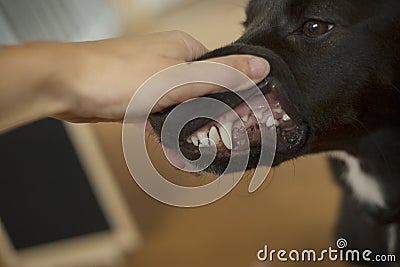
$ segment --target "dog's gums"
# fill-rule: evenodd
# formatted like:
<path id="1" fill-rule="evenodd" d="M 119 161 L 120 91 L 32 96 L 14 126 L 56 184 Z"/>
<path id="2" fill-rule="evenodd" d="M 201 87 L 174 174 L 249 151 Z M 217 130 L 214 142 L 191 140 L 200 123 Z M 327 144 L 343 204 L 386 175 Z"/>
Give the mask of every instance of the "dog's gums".
<path id="1" fill-rule="evenodd" d="M 262 151 L 266 151 L 263 142 L 271 142 L 270 137 L 276 135 L 276 146 L 268 149 L 275 151 L 277 155 L 272 164 L 277 165 L 304 152 L 312 134 L 306 113 L 306 108 L 299 108 L 302 104 L 296 100 L 296 95 L 300 92 L 294 76 L 284 61 L 272 51 L 259 46 L 232 44 L 232 45 L 206 54 L 203 59 L 232 54 L 251 54 L 266 58 L 273 67 L 269 76 L 259 84 L 257 90 L 253 88 L 243 92 L 245 101 L 233 92 L 219 93 L 205 96 L 225 103 L 230 109 L 222 112 L 218 109 L 212 110 L 215 120 L 204 118 L 198 118 L 191 121 L 184 126 L 179 137 L 179 146 L 182 153 L 186 158 L 192 161 L 198 160 L 203 153 L 214 153 L 216 147 L 216 157 L 214 161 L 204 172 L 223 173 L 233 153 L 238 157 L 244 157 L 250 148 L 250 158 L 247 166 L 248 170 L 256 167 Z M 174 106 L 164 111 L 150 116 L 150 120 L 156 133 L 159 135 L 167 116 L 173 111 Z M 172 147 L 173 140 L 163 139 L 163 147 Z M 194 103 L 187 102 L 187 105 L 194 107 Z"/>
<path id="2" fill-rule="evenodd" d="M 231 150 L 241 151 L 249 148 L 249 146 L 254 147 L 260 146 L 261 133 L 260 128 L 270 131 L 274 128 L 281 144 L 285 143 L 288 150 L 300 142 L 302 138 L 302 134 L 301 127 L 290 117 L 281 104 L 277 92 L 279 89 L 279 82 L 275 79 L 269 77 L 258 85 L 261 90 L 264 94 L 265 100 L 255 96 L 251 96 L 242 103 L 220 116 L 217 121 L 210 122 L 196 131 L 186 138 L 186 143 L 180 145 L 189 145 L 194 154 L 200 155 L 200 148 L 209 147 L 216 145 L 218 150 L 218 156 L 229 156 Z M 254 107 L 252 111 L 248 104 Z M 250 144 L 246 143 L 248 138 Z M 236 120 L 239 116 L 240 120 Z M 269 111 L 271 108 L 272 114 Z"/>

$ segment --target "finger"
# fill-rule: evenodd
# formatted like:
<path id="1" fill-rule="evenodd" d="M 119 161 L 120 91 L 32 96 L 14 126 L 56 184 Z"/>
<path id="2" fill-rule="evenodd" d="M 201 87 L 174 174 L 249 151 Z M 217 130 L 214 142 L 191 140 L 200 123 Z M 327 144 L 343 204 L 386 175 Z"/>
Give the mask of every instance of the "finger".
<path id="1" fill-rule="evenodd" d="M 208 49 L 200 42 L 188 33 L 181 31 L 169 31 L 167 32 L 159 33 L 159 36 L 162 37 L 163 43 L 166 44 L 166 41 L 171 41 L 170 46 L 171 44 L 171 49 L 168 53 L 167 57 L 173 57 L 179 60 L 186 61 L 191 61 L 196 59 L 208 52 Z"/>
<path id="2" fill-rule="evenodd" d="M 233 55 L 229 56 L 207 60 L 207 61 L 221 63 L 232 67 L 240 71 L 246 75 L 256 83 L 260 82 L 269 74 L 270 70 L 270 65 L 266 59 L 249 55 Z"/>
<path id="3" fill-rule="evenodd" d="M 193 83 L 179 87 L 171 91 L 162 98 L 160 100 L 154 108 L 153 113 L 164 109 L 170 106 L 178 104 L 191 99 L 205 95 L 231 90 L 237 91 L 247 89 L 254 85 L 254 83 L 244 82 L 243 76 L 232 75 L 234 76 L 223 77 L 224 81 L 218 84 L 224 84 L 227 88 L 209 83 Z M 223 63 L 239 70 L 251 78 L 256 83 L 258 83 L 268 75 L 270 71 L 270 64 L 264 59 L 252 56 L 244 55 L 235 55 L 221 58 L 215 58 L 208 61 L 212 62 Z M 223 76 L 222 74 L 217 76 Z"/>
<path id="4" fill-rule="evenodd" d="M 199 41 L 190 35 L 186 34 L 182 35 L 182 40 L 184 43 L 188 52 L 188 53 L 184 59 L 186 61 L 191 61 L 197 59 L 203 55 L 208 52 L 208 49 Z"/>

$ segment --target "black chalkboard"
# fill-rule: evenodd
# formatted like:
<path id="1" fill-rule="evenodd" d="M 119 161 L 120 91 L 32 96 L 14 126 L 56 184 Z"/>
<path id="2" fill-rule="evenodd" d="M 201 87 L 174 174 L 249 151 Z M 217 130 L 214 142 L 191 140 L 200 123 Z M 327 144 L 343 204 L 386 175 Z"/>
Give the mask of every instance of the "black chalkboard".
<path id="1" fill-rule="evenodd" d="M 29 125 L 0 136 L 0 218 L 11 241 L 16 249 L 21 249 L 78 236 L 105 231 L 110 228 L 90 185 L 88 179 L 62 123 L 51 119 L 46 119 Z"/>

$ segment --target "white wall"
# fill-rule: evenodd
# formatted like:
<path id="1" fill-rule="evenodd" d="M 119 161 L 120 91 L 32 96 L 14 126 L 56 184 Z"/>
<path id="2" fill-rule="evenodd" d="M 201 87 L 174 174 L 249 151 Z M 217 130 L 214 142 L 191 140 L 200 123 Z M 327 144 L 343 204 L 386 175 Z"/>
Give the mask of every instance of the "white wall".
<path id="1" fill-rule="evenodd" d="M 181 4 L 192 2 L 194 1 L 190 0 L 136 0 L 135 2 L 141 6 L 142 6 L 154 12 L 159 13 L 164 12 L 162 11 L 168 10 L 172 8 Z"/>
<path id="2" fill-rule="evenodd" d="M 1 0 L 0 5 L 0 44 L 10 44 L 18 41 L 23 42 L 37 40 L 60 41 L 81 41 L 101 39 L 118 35 L 122 28 L 120 19 L 111 7 L 107 0 L 68 0 L 64 1 L 42 0 L 29 1 L 23 0 Z"/>

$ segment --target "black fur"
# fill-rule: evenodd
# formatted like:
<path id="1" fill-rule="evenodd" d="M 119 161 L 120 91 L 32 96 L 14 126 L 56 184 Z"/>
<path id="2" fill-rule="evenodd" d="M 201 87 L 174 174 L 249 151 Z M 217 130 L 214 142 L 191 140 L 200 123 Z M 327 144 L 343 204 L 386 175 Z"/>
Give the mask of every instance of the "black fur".
<path id="1" fill-rule="evenodd" d="M 280 88 L 282 99 L 286 100 L 284 108 L 304 129 L 305 140 L 300 146 L 292 149 L 278 149 L 274 164 L 307 154 L 335 150 L 345 151 L 359 159 L 363 170 L 379 181 L 383 189 L 387 208 L 381 209 L 359 203 L 351 197 L 351 189 L 347 187 L 344 202 L 341 229 L 352 229 L 347 236 L 354 237 L 354 243 L 362 247 L 367 247 L 376 241 L 379 250 L 387 252 L 386 237 L 380 231 L 389 224 L 400 222 L 400 1 L 394 0 L 251 0 L 247 9 L 247 19 L 244 24 L 246 29 L 242 37 L 231 45 L 206 54 L 202 59 L 232 54 L 252 54 L 265 57 L 271 62 L 272 71 L 271 76 L 276 78 L 283 84 Z M 325 22 L 334 26 L 332 30 L 316 38 L 307 37 L 301 29 L 309 20 Z M 234 95 L 227 93 L 210 96 L 223 100 L 233 107 L 240 102 Z M 168 111 L 150 117 L 156 132 L 159 133 L 164 118 Z M 187 126 L 182 137 L 206 124 L 206 120 L 198 120 Z M 227 158 L 221 157 L 215 161 L 213 171 L 222 171 Z M 346 168 L 341 162 L 332 161 L 333 168 L 339 178 L 341 172 Z M 189 158 L 194 156 L 193 147 L 186 146 L 182 141 L 182 149 Z M 253 148 L 251 160 L 248 167 L 253 168 L 257 159 L 257 148 Z M 359 227 L 352 226 L 351 222 L 356 223 Z"/>

